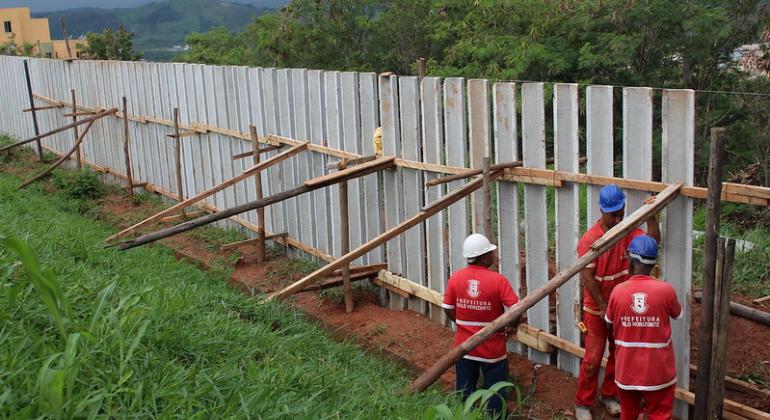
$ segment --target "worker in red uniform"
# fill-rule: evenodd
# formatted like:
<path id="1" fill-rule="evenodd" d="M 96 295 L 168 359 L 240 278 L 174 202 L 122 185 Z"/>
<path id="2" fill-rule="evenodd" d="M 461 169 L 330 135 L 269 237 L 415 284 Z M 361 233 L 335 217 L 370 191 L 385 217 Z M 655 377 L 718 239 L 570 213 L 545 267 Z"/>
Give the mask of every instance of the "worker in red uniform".
<path id="1" fill-rule="evenodd" d="M 575 415 L 578 420 L 592 420 L 592 415 L 590 410 L 596 400 L 598 381 L 602 358 L 607 344 L 608 332 L 604 317 L 608 299 L 615 286 L 626 280 L 628 276 L 629 262 L 625 255 L 628 245 L 636 237 L 645 233 L 637 228 L 620 240 L 594 262 L 581 271 L 580 277 L 583 288 L 583 318 L 581 327 L 585 326 L 585 354 L 580 367 L 575 403 Z M 591 245 L 607 231 L 622 221 L 625 214 L 625 195 L 619 187 L 611 184 L 602 188 L 599 195 L 601 217 L 579 240 L 577 251 L 580 257 L 590 250 Z M 621 408 L 616 398 L 617 390 L 614 380 L 614 343 L 610 342 L 608 360 L 600 392 L 600 399 L 610 415 L 617 416 L 620 412 Z M 656 215 L 647 221 L 648 235 L 659 241 L 661 238 Z M 655 198 L 651 197 L 644 203 L 648 203 Z"/>
<path id="2" fill-rule="evenodd" d="M 489 268 L 498 262 L 497 248 L 482 234 L 472 234 L 466 238 L 463 244 L 463 255 L 468 262 L 468 266 L 456 272 L 449 278 L 442 306 L 448 317 L 455 322 L 457 327 L 454 346 L 458 346 L 478 331 L 504 313 L 505 308 L 509 308 L 519 301 L 505 276 Z M 502 332 L 494 335 L 462 358 L 456 364 L 456 390 L 462 393 L 463 401 L 476 390 L 480 372 L 484 375 L 483 389 L 487 389 L 495 383 L 509 380 L 506 344 L 506 333 Z M 497 396 L 490 399 L 487 408 L 495 416 L 502 412 L 502 408 L 507 396 L 505 391 L 500 391 Z"/>
<path id="3" fill-rule="evenodd" d="M 628 280 L 614 289 L 610 296 L 605 317 L 616 347 L 615 376 L 621 408 L 621 420 L 636 420 L 641 413 L 645 411 L 649 420 L 672 419 L 674 395 L 677 381 L 674 351 L 671 341 L 671 318 L 680 319 L 683 312 L 673 287 L 669 284 L 649 276 L 656 263 L 658 251 L 657 241 L 645 234 L 634 239 L 628 247 L 630 261 L 630 276 Z"/>

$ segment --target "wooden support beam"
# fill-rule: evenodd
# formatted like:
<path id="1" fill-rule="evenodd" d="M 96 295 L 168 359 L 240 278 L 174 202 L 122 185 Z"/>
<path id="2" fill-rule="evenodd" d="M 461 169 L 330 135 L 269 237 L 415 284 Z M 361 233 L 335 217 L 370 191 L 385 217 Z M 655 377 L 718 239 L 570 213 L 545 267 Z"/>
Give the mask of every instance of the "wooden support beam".
<path id="1" fill-rule="evenodd" d="M 316 285 L 310 287 L 302 291 L 305 292 L 315 290 L 321 290 L 336 287 L 343 286 L 343 277 L 340 275 L 330 277 Z M 355 272 L 351 271 L 349 275 L 349 281 L 358 281 L 366 279 L 371 279 L 377 277 L 379 270 L 373 269 L 361 270 Z"/>
<path id="2" fill-rule="evenodd" d="M 342 177 L 331 179 L 309 186 L 305 185 L 273 195 L 264 199 L 246 203 L 212 214 L 153 233 L 147 234 L 130 241 L 121 242 L 116 246 L 121 250 L 126 250 L 149 243 L 230 217 L 248 211 L 268 206 L 291 198 L 301 194 L 338 183 L 343 181 L 357 178 L 389 168 L 394 166 L 394 157 L 377 160 L 375 165 L 362 165 L 352 168 L 352 172 L 342 171 L 347 173 Z"/>
<path id="3" fill-rule="evenodd" d="M 269 296 L 268 300 L 284 298 L 293 294 L 318 281 L 329 273 L 344 266 L 359 257 L 389 241 L 447 207 L 464 198 L 469 194 L 481 187 L 482 180 L 478 179 L 468 183 L 461 188 L 445 196 L 423 209 L 415 215 L 390 229 L 333 262 L 313 272 L 289 286 Z M 331 175 L 338 175 L 348 171 L 363 168 L 371 163 L 367 163 Z M 494 177 L 499 176 L 500 171 L 496 171 L 490 176 Z M 328 178 L 329 175 L 320 178 Z"/>
<path id="4" fill-rule="evenodd" d="M 425 186 L 428 187 L 435 186 L 454 181 L 466 179 L 478 175 L 483 175 L 484 170 L 483 169 L 471 169 L 467 170 L 463 173 L 450 175 L 438 178 L 426 182 Z M 495 171 L 501 169 L 510 169 L 523 166 L 523 161 L 519 160 L 517 161 L 509 162 L 492 165 L 489 168 L 490 171 Z M 555 159 L 550 158 L 546 160 L 546 164 L 553 164 Z M 580 158 L 584 160 L 586 158 Z"/>
<path id="5" fill-rule="evenodd" d="M 79 146 L 76 152 L 76 164 L 78 169 L 82 168 L 82 148 Z M 76 94 L 75 89 L 71 89 L 72 108 L 73 112 L 77 112 L 77 107 Z M 76 142 L 79 136 L 77 125 L 73 129 L 73 135 Z M 77 122 L 77 116 L 72 116 L 72 122 L 75 123 Z"/>
<path id="6" fill-rule="evenodd" d="M 455 347 L 441 358 L 410 385 L 409 391 L 413 393 L 422 391 L 429 386 L 460 358 L 472 350 L 502 329 L 516 321 L 525 311 L 547 296 L 580 272 L 584 268 L 606 251 L 614 244 L 653 215 L 657 213 L 678 196 L 682 186 L 680 182 L 668 187 L 658 195 L 651 203 L 643 205 L 627 218 L 607 232 L 591 246 L 590 250 L 570 267 L 557 275 L 540 288 L 528 292 L 527 296 L 505 313 L 476 333 L 459 346 Z M 481 181 L 476 180 L 466 186 Z"/>
<path id="7" fill-rule="evenodd" d="M 265 228 L 265 213 L 264 208 L 259 208 L 257 211 L 257 262 L 262 264 L 266 259 Z M 260 163 L 260 158 L 261 150 L 260 150 L 258 137 L 255 125 L 250 125 L 250 132 L 252 143 L 252 154 L 255 164 Z M 257 171 L 254 176 L 255 182 L 255 191 L 257 200 L 261 200 L 264 198 L 263 193 L 261 171 Z"/>
<path id="8" fill-rule="evenodd" d="M 495 238 L 493 230 L 492 214 L 493 208 L 492 204 L 491 185 L 491 181 L 489 177 L 490 171 L 490 157 L 486 155 L 483 159 L 483 174 L 482 178 L 483 182 L 482 190 L 483 204 L 483 221 L 484 233 L 487 238 Z"/>
<path id="9" fill-rule="evenodd" d="M 516 337 L 517 341 L 529 347 L 545 353 L 550 353 L 556 350 L 554 346 L 540 336 L 540 330 L 532 327 L 524 328 L 521 325 L 517 330 Z M 533 333 L 532 330 L 538 330 Z"/>
<path id="10" fill-rule="evenodd" d="M 94 115 L 98 113 L 97 111 L 77 111 L 73 110 L 73 112 L 63 114 L 63 117 L 72 117 L 87 116 Z"/>
<path id="11" fill-rule="evenodd" d="M 174 127 L 174 133 L 173 137 L 175 141 L 175 169 L 178 198 L 180 202 L 184 201 L 182 166 L 181 139 L 181 134 L 179 130 L 179 110 L 176 106 L 173 111 Z M 181 218 L 186 218 L 184 207 L 179 209 Z"/>
<path id="12" fill-rule="evenodd" d="M 372 155 L 370 156 L 366 156 L 358 158 L 347 160 L 346 167 L 349 167 L 368 162 L 372 161 L 378 158 L 378 155 Z M 340 165 L 345 159 L 337 161 L 328 163 L 326 167 L 327 170 L 338 169 Z"/>
<path id="13" fill-rule="evenodd" d="M 388 284 L 400 290 L 409 295 L 417 297 L 437 306 L 441 306 L 443 299 L 443 295 L 429 288 L 416 283 L 383 269 L 379 273 L 379 278 L 383 283 Z"/>
<path id="14" fill-rule="evenodd" d="M 170 216 L 165 217 L 160 220 L 161 223 L 173 223 L 181 221 L 199 217 L 203 215 L 207 214 L 207 212 L 203 210 L 188 212 L 182 214 L 178 214 Z"/>
<path id="15" fill-rule="evenodd" d="M 190 136 L 199 135 L 200 133 L 196 131 L 192 130 L 188 130 L 186 131 L 176 132 L 171 134 L 167 134 L 166 137 L 177 139 Z M 178 125 L 176 128 L 178 129 Z M 178 108 L 174 108 L 177 109 L 178 111 Z"/>
<path id="16" fill-rule="evenodd" d="M 371 280 L 375 285 L 379 286 L 404 298 L 408 298 L 411 296 L 406 292 L 390 284 L 383 281 L 379 276 Z"/>
<path id="17" fill-rule="evenodd" d="M 735 239 L 726 240 L 720 237 L 717 246 L 717 260 L 713 293 L 713 313 L 709 314 L 712 320 L 711 343 L 712 347 L 710 355 L 710 378 L 708 378 L 708 388 L 705 394 L 706 404 L 706 418 L 718 418 L 723 411 L 723 404 L 725 384 L 727 340 L 727 334 L 729 318 L 729 307 L 735 249 Z M 696 392 L 696 407 L 700 396 Z"/>
<path id="18" fill-rule="evenodd" d="M 349 204 L 348 195 L 348 184 L 346 180 L 338 184 L 339 197 L 340 223 L 341 253 L 346 255 L 350 250 L 350 225 L 348 205 Z M 341 274 L 343 285 L 346 313 L 352 313 L 354 309 L 354 304 L 350 274 L 350 263 L 343 265 Z M 338 167 L 339 171 L 344 171 L 347 167 L 348 160 L 344 159 L 339 162 Z"/>
<path id="19" fill-rule="evenodd" d="M 756 322 L 770 327 L 770 312 L 767 312 L 738 303 L 730 301 L 729 306 L 729 310 L 731 314 Z M 695 300 L 702 303 L 704 295 L 702 291 L 696 291 L 694 295 Z"/>
<path id="20" fill-rule="evenodd" d="M 123 187 L 124 189 L 128 189 L 141 187 L 145 187 L 149 184 L 146 182 L 141 182 L 137 183 L 133 183 L 128 186 Z"/>
<path id="21" fill-rule="evenodd" d="M 125 167 L 128 185 L 127 189 L 129 196 L 133 197 L 134 193 L 133 189 L 135 186 L 133 179 L 129 142 L 130 140 L 128 123 L 128 119 L 123 119 L 123 131 L 124 139 L 123 146 Z M 124 115 L 127 115 L 127 100 L 124 95 L 122 98 L 122 107 Z M 74 95 L 73 100 L 74 102 Z"/>
<path id="22" fill-rule="evenodd" d="M 104 111 L 85 119 L 79 120 L 75 123 L 68 124 L 50 131 L 25 140 L 20 141 L 10 145 L 0 148 L 0 152 L 4 151 L 33 142 L 38 141 L 46 137 L 66 131 L 76 126 L 93 123 L 95 121 L 106 116 L 111 115 L 117 112 L 118 108 L 112 108 L 112 109 Z"/>
<path id="23" fill-rule="evenodd" d="M 64 105 L 56 104 L 58 105 L 51 105 L 39 107 L 22 109 L 22 112 L 33 112 L 46 110 L 57 109 L 64 107 Z"/>
<path id="24" fill-rule="evenodd" d="M 761 298 L 755 299 L 752 302 L 755 304 L 759 304 L 765 302 L 770 301 L 770 296 L 766 296 Z"/>
<path id="25" fill-rule="evenodd" d="M 21 184 L 19 187 L 20 190 L 37 181 L 47 176 L 57 167 L 73 154 L 78 148 L 95 121 L 88 122 L 88 124 L 83 132 L 82 132 L 72 148 L 66 153 L 64 154 L 48 168 L 46 170 Z"/>
<path id="26" fill-rule="evenodd" d="M 118 233 L 107 238 L 107 242 L 124 236 L 142 227 L 146 226 L 159 220 L 163 217 L 194 204 L 247 178 L 260 171 L 272 166 L 305 149 L 308 143 L 304 143 L 290 149 L 267 160 L 256 164 L 239 175 L 183 201 L 172 206 L 128 228 Z"/>
<path id="27" fill-rule="evenodd" d="M 42 163 L 43 159 L 43 155 L 42 146 L 38 123 L 31 82 L 31 79 L 28 60 L 24 59 L 23 63 L 26 83 L 33 123 L 33 127 L 35 135 L 31 141 L 36 141 L 38 154 L 38 158 Z M 0 148 L 1 152 L 14 146 L 13 144 L 4 148 Z M 15 144 L 19 146 L 19 143 Z"/>
<path id="28" fill-rule="evenodd" d="M 259 148 L 258 149 L 258 154 L 261 154 L 279 150 L 284 146 L 281 145 L 275 145 Z M 250 151 L 234 155 L 232 157 L 233 160 L 237 160 L 254 156 L 254 151 Z"/>
<path id="29" fill-rule="evenodd" d="M 348 174 L 354 173 L 372 167 L 376 167 L 387 161 L 391 162 L 394 166 L 394 158 L 390 157 L 391 158 L 380 158 L 370 162 L 342 170 L 338 172 L 329 174 L 304 181 L 304 185 L 308 187 L 315 187 L 321 185 L 331 185 L 340 182 L 346 178 Z"/>
<path id="30" fill-rule="evenodd" d="M 725 376 L 725 387 L 734 391 L 752 395 L 752 396 L 765 399 L 770 400 L 770 390 L 730 376 Z M 696 365 L 690 363 L 690 370 L 691 376 L 696 376 L 698 369 Z"/>

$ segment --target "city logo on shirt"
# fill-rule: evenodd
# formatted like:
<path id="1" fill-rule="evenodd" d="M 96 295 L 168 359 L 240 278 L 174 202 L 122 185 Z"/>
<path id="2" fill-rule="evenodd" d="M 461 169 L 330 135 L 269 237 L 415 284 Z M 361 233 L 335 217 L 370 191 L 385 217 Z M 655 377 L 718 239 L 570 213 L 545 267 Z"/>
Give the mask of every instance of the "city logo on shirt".
<path id="1" fill-rule="evenodd" d="M 632 294 L 632 303 L 631 307 L 632 311 L 638 314 L 644 314 L 649 307 L 647 304 L 647 294 L 645 293 L 640 292 Z"/>
<path id="2" fill-rule="evenodd" d="M 478 280 L 472 279 L 467 281 L 467 293 L 469 297 L 473 298 L 477 298 L 480 294 L 480 286 L 479 288 L 480 283 Z"/>

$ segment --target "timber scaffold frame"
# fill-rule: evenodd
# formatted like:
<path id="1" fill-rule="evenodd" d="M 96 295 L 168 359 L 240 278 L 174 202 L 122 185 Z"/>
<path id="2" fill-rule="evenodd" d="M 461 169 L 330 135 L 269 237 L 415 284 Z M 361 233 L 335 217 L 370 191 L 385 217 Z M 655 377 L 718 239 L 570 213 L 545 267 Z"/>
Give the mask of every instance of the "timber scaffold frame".
<path id="1" fill-rule="evenodd" d="M 329 174 L 329 168 L 352 169 L 372 162 L 344 168 L 346 163 L 379 154 L 372 137 L 381 126 L 381 159 L 394 158 L 368 175 L 347 179 L 346 188 L 316 188 L 260 208 L 264 224 L 253 209 L 216 222 L 222 226 L 235 222 L 255 237 L 262 227 L 264 235 L 323 261 L 333 262 L 407 222 L 414 225 L 355 256 L 328 274 L 343 277 L 349 263 L 349 276 L 387 264 L 375 282 L 383 286 L 382 303 L 393 309 L 412 309 L 440 322 L 446 322 L 434 298 L 442 293 L 449 273 L 465 265 L 461 252 L 462 239 L 472 231 L 491 232 L 501 251 L 500 269 L 516 291 L 538 289 L 548 281 L 549 255 L 554 255 L 559 272 L 575 264 L 578 235 L 599 216 L 597 197 L 600 186 L 615 182 L 628 192 L 628 215 L 641 206 L 645 197 L 679 181 L 684 184 L 662 214 L 663 249 L 661 275 L 675 287 L 688 315 L 672 327 L 678 366 L 689 366 L 689 307 L 692 272 L 692 201 L 707 197 L 707 189 L 694 186 L 695 92 L 688 90 L 665 90 L 655 95 L 652 89 L 554 84 L 552 98 L 546 98 L 544 84 L 497 82 L 477 79 L 394 76 L 349 72 L 134 62 L 29 59 L 33 106 L 41 132 L 65 126 L 73 119 L 116 107 L 122 111 L 95 121 L 90 131 L 93 140 L 82 143 L 78 155 L 85 164 L 124 184 L 130 173 L 132 184 L 175 200 L 191 200 L 210 190 L 211 194 L 189 205 L 214 214 L 251 203 L 265 201 Z M 528 309 L 529 331 L 553 341 L 530 340 L 531 347 L 512 342 L 510 348 L 541 364 L 554 362 L 566 372 L 578 373 L 580 338 L 575 323 L 580 314 L 580 290 L 574 277 L 557 290 L 557 302 L 544 299 Z M 7 98 L 0 106 L 0 130 L 20 138 L 32 138 L 35 132 L 24 110 L 31 111 L 21 57 L 0 57 L 0 86 Z M 767 207 L 770 189 L 724 183 L 722 200 Z M 63 131 L 41 140 L 43 148 L 61 156 L 75 146 L 72 131 Z M 662 128 L 661 182 L 652 181 L 653 125 Z M 615 167 L 614 126 L 622 127 L 621 164 Z M 444 209 L 430 207 L 455 193 L 474 189 Z M 579 184 L 587 184 L 587 219 L 581 219 Z M 258 165 L 259 176 L 245 176 L 225 190 L 218 187 Z M 350 252 L 343 248 L 341 214 L 347 214 Z M 767 418 L 726 404 L 731 416 Z M 679 368 L 679 388 L 689 389 L 689 371 Z M 496 179 L 493 196 L 480 184 L 484 177 Z M 471 176 L 443 183 L 435 181 L 446 175 Z M 302 151 L 278 160 L 270 159 L 299 147 Z M 677 405 L 677 416 L 685 417 L 688 404 Z M 616 107 L 622 107 L 622 121 L 612 121 Z M 522 279 L 521 251 L 525 251 L 526 276 Z M 680 394 L 680 400 L 691 403 L 692 395 Z M 581 168 L 580 150 L 585 152 L 585 168 Z M 347 212 L 339 202 L 347 194 Z M 548 214 L 556 220 L 549 230 Z M 556 323 L 549 321 L 554 306 Z M 555 200 L 547 200 L 552 187 Z M 615 91 L 623 96 L 616 104 Z"/>

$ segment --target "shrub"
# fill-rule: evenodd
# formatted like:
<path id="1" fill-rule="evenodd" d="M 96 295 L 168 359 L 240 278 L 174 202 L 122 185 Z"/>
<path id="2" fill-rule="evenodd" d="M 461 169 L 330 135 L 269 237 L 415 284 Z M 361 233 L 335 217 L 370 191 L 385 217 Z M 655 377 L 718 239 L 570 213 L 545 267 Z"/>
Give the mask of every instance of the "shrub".
<path id="1" fill-rule="evenodd" d="M 87 168 L 69 171 L 55 171 L 53 175 L 53 183 L 66 197 L 77 199 L 94 199 L 102 197 L 105 193 L 104 187 L 99 179 L 98 174 Z"/>

